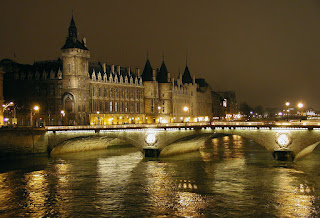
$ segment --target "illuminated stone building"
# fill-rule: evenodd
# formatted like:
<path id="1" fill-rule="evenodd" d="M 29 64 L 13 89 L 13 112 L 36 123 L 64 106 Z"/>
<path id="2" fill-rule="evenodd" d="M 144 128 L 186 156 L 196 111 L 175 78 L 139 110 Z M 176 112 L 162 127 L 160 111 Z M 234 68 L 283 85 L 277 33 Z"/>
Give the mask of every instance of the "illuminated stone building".
<path id="1" fill-rule="evenodd" d="M 136 69 L 136 74 L 132 72 L 130 68 L 126 68 L 118 66 L 102 64 L 101 63 L 93 64 L 91 62 L 89 69 L 90 78 L 89 76 L 90 100 L 89 105 L 91 113 L 90 125 L 120 124 L 137 123 L 142 123 L 145 121 L 144 112 L 144 88 L 141 77 L 139 75 L 139 69 Z"/>
<path id="2" fill-rule="evenodd" d="M 192 78 L 187 65 L 184 74 L 174 81 L 167 69 L 164 60 L 159 70 L 153 70 L 148 58 L 141 76 L 139 68 L 132 71 L 130 67 L 124 67 L 117 65 L 109 65 L 99 62 L 94 63 L 90 62 L 90 53 L 86 43 L 86 39 L 79 41 L 77 28 L 72 17 L 68 30 L 68 34 L 65 42 L 61 49 L 61 56 L 58 60 L 36 61 L 31 65 L 18 63 L 8 59 L 4 59 L 0 63 L 6 73 L 4 77 L 4 95 L 7 101 L 14 101 L 19 125 L 101 125 L 116 124 L 172 122 L 186 121 L 190 122 L 207 120 L 211 113 L 211 89 L 203 79 Z M 32 110 L 35 105 L 40 107 L 39 111 Z"/>
<path id="3" fill-rule="evenodd" d="M 179 74 L 178 79 L 175 81 L 167 70 L 164 60 L 159 70 L 152 69 L 149 59 L 148 58 L 143 71 L 142 77 L 145 90 L 145 105 L 146 123 L 155 123 L 162 122 L 160 123 L 177 122 L 190 122 L 209 121 L 212 114 L 212 104 L 211 87 L 206 83 L 204 79 L 200 79 L 192 78 L 187 64 L 183 75 Z"/>

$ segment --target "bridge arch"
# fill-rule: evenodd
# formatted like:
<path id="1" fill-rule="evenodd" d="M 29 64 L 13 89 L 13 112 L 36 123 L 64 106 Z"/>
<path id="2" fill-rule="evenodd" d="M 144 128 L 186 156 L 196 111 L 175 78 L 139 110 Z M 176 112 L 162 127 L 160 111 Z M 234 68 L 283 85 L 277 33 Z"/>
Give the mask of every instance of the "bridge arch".
<path id="1" fill-rule="evenodd" d="M 186 152 L 185 151 L 184 149 L 186 145 L 189 151 L 192 151 L 199 150 L 202 145 L 208 140 L 212 138 L 221 138 L 225 136 L 239 136 L 247 140 L 251 140 L 268 151 L 271 152 L 264 145 L 245 135 L 237 133 L 225 133 L 221 132 L 219 133 L 215 132 L 195 131 L 194 130 L 194 134 L 182 137 L 164 146 L 161 150 L 160 156 L 168 156 Z M 190 141 L 195 144 L 193 145 L 188 145 Z"/>

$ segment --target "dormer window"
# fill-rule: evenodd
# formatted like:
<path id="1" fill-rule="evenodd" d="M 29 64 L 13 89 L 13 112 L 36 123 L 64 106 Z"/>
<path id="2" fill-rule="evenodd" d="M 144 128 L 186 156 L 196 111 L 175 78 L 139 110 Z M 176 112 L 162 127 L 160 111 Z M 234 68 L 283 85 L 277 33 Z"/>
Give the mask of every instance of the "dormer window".
<path id="1" fill-rule="evenodd" d="M 37 80 L 39 80 L 40 76 L 41 75 L 37 72 L 36 71 L 35 78 Z"/>

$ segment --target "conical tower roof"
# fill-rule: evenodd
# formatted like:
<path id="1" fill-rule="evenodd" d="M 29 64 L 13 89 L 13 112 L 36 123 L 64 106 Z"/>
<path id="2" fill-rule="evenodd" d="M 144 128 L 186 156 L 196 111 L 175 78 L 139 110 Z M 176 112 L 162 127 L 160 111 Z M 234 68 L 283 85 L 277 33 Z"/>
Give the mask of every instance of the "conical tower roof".
<path id="1" fill-rule="evenodd" d="M 142 75 L 142 80 L 145 81 L 153 81 L 153 72 L 151 64 L 149 60 L 150 59 L 147 59 Z"/>
<path id="2" fill-rule="evenodd" d="M 77 38 L 78 33 L 77 32 L 77 28 L 75 24 L 75 22 L 73 16 L 72 16 L 68 30 L 68 36 L 64 45 L 61 49 L 75 48 L 79 48 L 84 50 L 88 50 L 84 44 L 84 42 L 80 42 Z"/>
<path id="3" fill-rule="evenodd" d="M 160 83 L 167 83 L 168 81 L 168 73 L 164 60 L 163 60 L 162 64 L 159 71 L 158 70 L 157 77 L 157 81 Z"/>
<path id="4" fill-rule="evenodd" d="M 193 79 L 192 78 L 189 70 L 187 64 L 184 71 L 184 72 L 182 76 L 182 83 L 193 83 Z"/>

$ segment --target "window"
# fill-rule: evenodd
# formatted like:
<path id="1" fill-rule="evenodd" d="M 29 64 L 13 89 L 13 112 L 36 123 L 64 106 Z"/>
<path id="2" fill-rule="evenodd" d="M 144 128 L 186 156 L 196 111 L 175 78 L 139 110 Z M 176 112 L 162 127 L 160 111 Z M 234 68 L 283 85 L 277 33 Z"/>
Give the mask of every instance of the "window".
<path id="1" fill-rule="evenodd" d="M 115 112 L 119 111 L 118 110 L 118 102 L 115 102 Z"/>
<path id="2" fill-rule="evenodd" d="M 128 112 L 128 102 L 125 102 L 125 112 Z"/>
<path id="3" fill-rule="evenodd" d="M 98 91 L 98 95 L 100 98 L 101 94 L 101 88 L 99 86 Z"/>
<path id="4" fill-rule="evenodd" d="M 154 113 L 154 99 L 151 99 L 151 113 Z"/>
<path id="5" fill-rule="evenodd" d="M 95 90 L 93 86 L 92 89 L 92 96 L 95 96 Z"/>
<path id="6" fill-rule="evenodd" d="M 110 103 L 110 111 L 111 113 L 113 109 L 112 108 L 113 106 L 111 100 Z"/>
<path id="7" fill-rule="evenodd" d="M 70 74 L 71 71 L 71 67 L 69 63 L 68 65 L 68 71 Z"/>
<path id="8" fill-rule="evenodd" d="M 118 98 L 118 89 L 116 87 L 114 91 L 115 93 L 114 92 L 115 98 Z"/>
<path id="9" fill-rule="evenodd" d="M 108 89 L 104 88 L 104 97 L 107 97 L 107 90 Z"/>
<path id="10" fill-rule="evenodd" d="M 105 112 L 109 111 L 108 110 L 108 102 L 105 102 Z"/>
<path id="11" fill-rule="evenodd" d="M 123 102 L 120 102 L 120 112 L 123 112 Z"/>
<path id="12" fill-rule="evenodd" d="M 110 96 L 112 99 L 113 95 L 113 90 L 114 89 L 110 88 Z"/>

